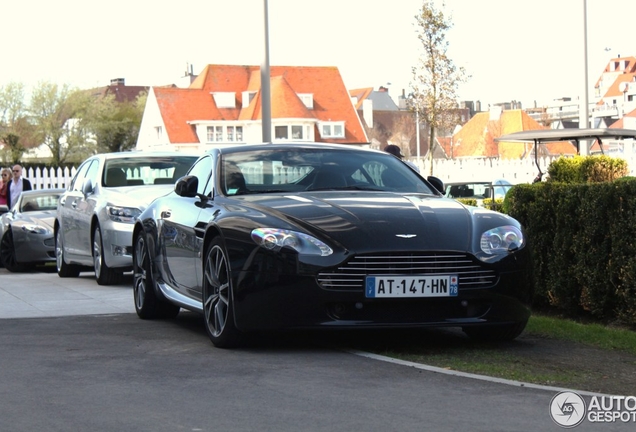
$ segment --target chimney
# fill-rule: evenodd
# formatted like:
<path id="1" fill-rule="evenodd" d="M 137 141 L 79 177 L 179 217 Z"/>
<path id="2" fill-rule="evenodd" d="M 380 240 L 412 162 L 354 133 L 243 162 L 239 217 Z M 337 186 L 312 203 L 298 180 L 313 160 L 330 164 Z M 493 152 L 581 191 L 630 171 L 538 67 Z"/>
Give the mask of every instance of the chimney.
<path id="1" fill-rule="evenodd" d="M 110 85 L 113 86 L 118 86 L 120 85 L 125 86 L 125 79 L 123 78 L 116 78 L 110 80 Z"/>

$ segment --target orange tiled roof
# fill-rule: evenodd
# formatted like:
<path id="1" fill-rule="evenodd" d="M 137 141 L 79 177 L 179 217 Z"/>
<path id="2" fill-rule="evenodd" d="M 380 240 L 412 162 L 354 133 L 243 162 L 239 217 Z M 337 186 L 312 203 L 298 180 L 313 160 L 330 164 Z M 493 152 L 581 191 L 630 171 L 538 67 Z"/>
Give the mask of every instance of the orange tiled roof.
<path id="1" fill-rule="evenodd" d="M 596 105 L 603 105 L 603 98 L 610 97 L 623 97 L 623 92 L 621 88 L 621 83 L 633 82 L 636 76 L 636 73 L 625 73 L 616 77 L 616 78 L 612 84 L 607 90 L 605 94 L 599 101 Z"/>
<path id="2" fill-rule="evenodd" d="M 606 73 L 618 72 L 627 73 L 636 73 L 636 57 L 629 56 L 627 57 L 621 57 L 613 58 L 609 61 L 600 77 L 599 78 L 596 83 L 597 88 L 601 84 L 601 80 L 603 80 L 603 75 Z M 624 70 L 612 71 L 611 66 L 613 63 L 617 63 L 620 62 L 627 62 Z"/>
<path id="3" fill-rule="evenodd" d="M 495 142 L 495 138 L 508 134 L 520 131 L 545 129 L 533 119 L 524 110 L 507 110 L 502 112 L 497 120 L 492 120 L 489 112 L 476 113 L 452 138 L 452 153 L 450 148 L 451 142 L 446 143 L 445 153 L 449 156 L 452 154 L 454 158 L 469 157 L 498 157 L 502 159 L 522 159 L 530 156 L 531 146 L 518 143 Z M 575 147 L 569 142 L 546 143 L 545 148 L 550 154 L 575 154 Z"/>
<path id="4" fill-rule="evenodd" d="M 373 87 L 369 87 L 365 88 L 355 89 L 349 90 L 349 93 L 352 98 L 355 97 L 357 101 L 356 100 L 355 109 L 357 110 L 361 109 L 364 100 L 370 96 L 370 95 L 373 91 Z"/>
<path id="5" fill-rule="evenodd" d="M 169 139 L 171 143 L 198 142 L 193 129 L 187 122 L 194 120 L 244 120 L 261 118 L 260 66 L 218 65 L 207 65 L 187 89 L 166 89 L 154 88 Z M 273 118 L 313 118 L 318 121 L 345 121 L 345 138 L 330 140 L 330 142 L 347 143 L 367 143 L 367 138 L 357 113 L 351 104 L 349 94 L 336 67 L 308 67 L 274 66 L 270 68 L 271 113 Z M 236 95 L 235 108 L 217 108 L 211 92 L 230 92 Z M 242 107 L 242 91 L 255 91 L 255 95 L 248 107 Z M 297 94 L 313 94 L 313 109 L 307 109 Z M 316 141 L 320 136 L 316 128 Z"/>

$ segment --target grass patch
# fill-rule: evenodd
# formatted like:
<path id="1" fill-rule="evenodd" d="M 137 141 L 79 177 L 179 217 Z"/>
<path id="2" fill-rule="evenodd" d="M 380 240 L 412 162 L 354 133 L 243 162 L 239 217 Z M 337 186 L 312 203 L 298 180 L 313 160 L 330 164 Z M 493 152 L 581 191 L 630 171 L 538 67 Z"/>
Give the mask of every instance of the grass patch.
<path id="1" fill-rule="evenodd" d="M 449 354 L 432 354 L 422 355 L 392 352 L 385 352 L 383 355 L 408 361 L 436 366 L 441 368 L 518 381 L 530 382 L 545 385 L 565 385 L 577 382 L 581 377 L 581 373 L 570 368 L 563 368 L 544 364 L 539 366 L 519 355 L 488 350 L 481 351 L 477 350 L 461 351 Z"/>
<path id="2" fill-rule="evenodd" d="M 539 315 L 533 315 L 530 319 L 526 328 L 525 333 L 533 335 L 541 336 L 580 343 L 604 349 L 616 349 L 625 351 L 636 355 L 636 332 L 626 329 L 610 327 L 599 324 L 593 324 L 581 323 L 570 320 Z"/>

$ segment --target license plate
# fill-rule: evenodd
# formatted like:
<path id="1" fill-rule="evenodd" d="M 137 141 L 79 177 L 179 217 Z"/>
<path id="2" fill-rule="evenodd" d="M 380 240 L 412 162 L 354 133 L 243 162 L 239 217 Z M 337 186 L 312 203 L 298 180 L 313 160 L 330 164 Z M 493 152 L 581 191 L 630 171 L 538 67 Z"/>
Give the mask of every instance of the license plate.
<path id="1" fill-rule="evenodd" d="M 449 297 L 458 295 L 458 275 L 409 275 L 407 276 L 370 276 L 366 278 L 366 283 L 365 296 L 368 298 L 402 298 L 425 297 Z"/>

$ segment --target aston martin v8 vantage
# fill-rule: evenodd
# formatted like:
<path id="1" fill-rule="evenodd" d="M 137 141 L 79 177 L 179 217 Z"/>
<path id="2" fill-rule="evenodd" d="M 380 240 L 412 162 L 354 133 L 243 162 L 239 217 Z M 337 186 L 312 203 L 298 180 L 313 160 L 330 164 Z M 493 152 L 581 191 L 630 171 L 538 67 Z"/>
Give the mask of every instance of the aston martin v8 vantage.
<path id="1" fill-rule="evenodd" d="M 465 205 L 443 196 L 443 183 L 435 177 L 424 178 L 391 155 L 375 150 L 319 143 L 290 143 L 249 145 L 211 149 L 199 158 L 186 175 L 175 182 L 174 191 L 153 201 L 138 218 L 133 229 L 134 298 L 137 315 L 143 319 L 176 317 L 181 308 L 203 314 L 207 334 L 216 347 L 234 347 L 250 331 L 271 331 L 288 329 L 409 328 L 431 326 L 461 327 L 470 337 L 502 340 L 513 339 L 523 331 L 530 314 L 531 289 L 528 283 L 529 254 L 524 231 L 519 222 L 504 214 Z"/>

